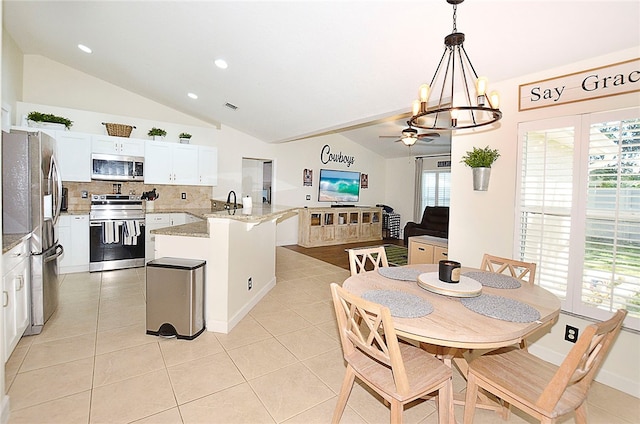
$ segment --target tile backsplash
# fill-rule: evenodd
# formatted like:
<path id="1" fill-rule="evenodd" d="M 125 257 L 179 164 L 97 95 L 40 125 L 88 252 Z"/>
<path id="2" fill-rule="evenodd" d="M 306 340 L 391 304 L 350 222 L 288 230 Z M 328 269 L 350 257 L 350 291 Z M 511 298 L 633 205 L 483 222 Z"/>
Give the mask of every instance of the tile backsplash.
<path id="1" fill-rule="evenodd" d="M 155 188 L 159 195 L 158 199 L 154 201 L 154 210 L 173 209 L 187 209 L 210 208 L 210 200 L 212 193 L 212 186 L 185 186 L 163 185 L 151 185 L 140 182 L 123 182 L 93 181 L 88 183 L 78 182 L 63 182 L 63 186 L 68 189 L 68 211 L 88 211 L 90 207 L 91 194 L 108 194 L 113 193 L 113 184 L 121 184 L 121 194 L 133 194 L 140 195 L 144 192 L 150 191 Z M 88 198 L 82 198 L 82 191 L 88 191 Z M 182 193 L 186 193 L 186 200 L 182 200 Z"/>

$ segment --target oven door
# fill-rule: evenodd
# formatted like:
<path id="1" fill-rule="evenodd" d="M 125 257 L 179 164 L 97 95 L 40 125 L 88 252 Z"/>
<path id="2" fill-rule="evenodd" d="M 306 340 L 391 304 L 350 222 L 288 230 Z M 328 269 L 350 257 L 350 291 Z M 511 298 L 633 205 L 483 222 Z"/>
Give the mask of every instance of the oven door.
<path id="1" fill-rule="evenodd" d="M 129 268 L 144 266 L 145 254 L 145 224 L 144 219 L 140 220 L 129 220 L 137 222 L 140 230 L 140 235 L 132 239 L 125 238 L 125 227 L 127 221 L 119 220 L 92 220 L 90 223 L 90 272 Z M 111 230 L 111 236 L 108 235 Z"/>

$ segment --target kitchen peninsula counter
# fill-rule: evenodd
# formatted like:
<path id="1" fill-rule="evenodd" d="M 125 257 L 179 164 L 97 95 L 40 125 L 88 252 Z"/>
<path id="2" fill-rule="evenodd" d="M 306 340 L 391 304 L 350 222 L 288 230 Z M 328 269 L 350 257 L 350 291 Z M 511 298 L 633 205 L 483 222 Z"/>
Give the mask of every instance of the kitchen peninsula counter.
<path id="1" fill-rule="evenodd" d="M 174 213 L 178 212 L 187 213 L 203 219 L 204 221 L 179 225 L 151 230 L 151 234 L 193 237 L 209 237 L 208 223 L 207 218 L 228 219 L 254 225 L 271 220 L 281 220 L 296 215 L 298 208 L 294 208 L 287 206 L 263 205 L 249 209 L 234 209 L 213 211 L 204 209 L 200 209 L 196 210 L 188 209 L 165 211 L 154 211 L 154 213 Z"/>
<path id="2" fill-rule="evenodd" d="M 155 235 L 156 258 L 168 257 L 205 260 L 205 324 L 208 331 L 228 333 L 276 284 L 275 271 L 276 226 L 278 222 L 297 215 L 298 207 L 267 205 L 259 205 L 248 209 L 233 209 L 201 212 L 205 221 L 152 230 Z"/>

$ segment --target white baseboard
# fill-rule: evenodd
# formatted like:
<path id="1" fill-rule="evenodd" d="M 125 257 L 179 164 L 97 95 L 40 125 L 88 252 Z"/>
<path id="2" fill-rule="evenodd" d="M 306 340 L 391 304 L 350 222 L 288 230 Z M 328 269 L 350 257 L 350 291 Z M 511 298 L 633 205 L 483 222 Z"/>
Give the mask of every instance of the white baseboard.
<path id="1" fill-rule="evenodd" d="M 227 334 L 256 306 L 259 302 L 276 284 L 276 279 L 274 276 L 271 281 L 269 281 L 261 291 L 260 291 L 242 308 L 227 322 L 221 321 L 210 321 L 206 322 L 206 330 L 209 331 Z"/>
<path id="2" fill-rule="evenodd" d="M 635 397 L 640 398 L 640 383 L 625 376 L 612 373 L 602 369 L 600 369 L 595 378 L 596 381 L 621 391 Z M 533 344 L 528 347 L 529 352 L 546 361 L 559 366 L 565 358 L 563 355 L 544 347 Z"/>

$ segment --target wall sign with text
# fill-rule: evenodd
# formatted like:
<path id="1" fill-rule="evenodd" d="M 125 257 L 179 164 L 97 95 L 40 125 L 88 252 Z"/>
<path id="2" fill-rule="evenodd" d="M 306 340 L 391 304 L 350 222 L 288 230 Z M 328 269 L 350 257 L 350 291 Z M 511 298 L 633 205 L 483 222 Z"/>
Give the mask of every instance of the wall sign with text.
<path id="1" fill-rule="evenodd" d="M 327 164 L 330 162 L 345 164 L 349 168 L 355 161 L 355 157 L 344 154 L 341 151 L 337 153 L 331 151 L 330 145 L 324 145 L 321 150 L 320 159 L 323 164 Z"/>
<path id="2" fill-rule="evenodd" d="M 527 110 L 576 102 L 640 91 L 640 58 L 548 79 L 525 84 L 519 86 L 519 111 Z"/>

